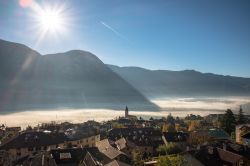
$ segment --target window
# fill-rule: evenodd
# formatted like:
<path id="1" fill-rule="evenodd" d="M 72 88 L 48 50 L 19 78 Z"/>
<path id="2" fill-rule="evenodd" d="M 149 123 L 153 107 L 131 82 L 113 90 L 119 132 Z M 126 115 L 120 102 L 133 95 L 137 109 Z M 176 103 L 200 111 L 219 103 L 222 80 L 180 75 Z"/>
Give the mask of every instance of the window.
<path id="1" fill-rule="evenodd" d="M 239 166 L 243 166 L 244 165 L 244 161 L 242 160 L 243 159 L 239 160 Z"/>
<path id="2" fill-rule="evenodd" d="M 28 150 L 29 151 L 33 151 L 33 147 L 29 147 Z"/>
<path id="3" fill-rule="evenodd" d="M 60 159 L 71 159 L 71 153 L 60 153 Z"/>

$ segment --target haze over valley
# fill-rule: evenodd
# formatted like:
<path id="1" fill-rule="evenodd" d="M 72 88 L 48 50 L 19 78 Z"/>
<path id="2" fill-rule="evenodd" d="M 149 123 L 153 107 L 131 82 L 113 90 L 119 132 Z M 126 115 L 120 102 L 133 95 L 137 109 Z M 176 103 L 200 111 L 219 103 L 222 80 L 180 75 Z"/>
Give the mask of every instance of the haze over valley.
<path id="1" fill-rule="evenodd" d="M 147 117 L 154 116 L 158 117 L 165 116 L 170 113 L 176 116 L 185 116 L 192 113 L 204 115 L 211 113 L 222 113 L 228 108 L 237 111 L 242 104 L 245 114 L 250 114 L 249 104 L 250 102 L 250 79 L 238 77 L 201 73 L 193 70 L 177 71 L 158 70 L 154 71 L 136 67 L 120 67 L 112 65 L 106 65 L 96 56 L 89 52 L 79 50 L 75 50 L 57 54 L 41 55 L 37 52 L 21 44 L 0 40 L 0 73 L 1 81 L 0 85 L 1 97 L 0 103 L 1 111 L 0 119 L 11 125 L 22 125 L 33 124 L 37 122 L 36 117 L 39 117 L 39 122 L 54 121 L 71 121 L 76 122 L 85 119 L 106 120 L 123 115 L 123 109 L 127 105 L 134 115 Z M 17 119 L 15 122 L 11 122 L 11 118 Z"/>

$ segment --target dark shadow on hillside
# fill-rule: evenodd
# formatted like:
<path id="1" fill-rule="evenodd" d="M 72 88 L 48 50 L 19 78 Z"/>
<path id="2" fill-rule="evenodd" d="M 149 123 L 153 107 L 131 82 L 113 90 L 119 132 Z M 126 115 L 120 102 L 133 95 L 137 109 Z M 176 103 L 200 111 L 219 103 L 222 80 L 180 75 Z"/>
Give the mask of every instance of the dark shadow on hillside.
<path id="1" fill-rule="evenodd" d="M 155 111 L 159 110 L 159 107 L 152 103 L 130 84 L 109 68 L 99 59 L 94 55 L 88 52 L 79 50 L 74 50 L 63 53 L 53 54 L 43 56 L 31 49 L 23 45 L 0 40 L 0 112 L 45 109 L 49 109 L 68 108 L 72 109 L 87 108 L 98 108 L 119 110 L 124 109 L 125 105 L 129 106 L 130 110 L 139 111 Z"/>

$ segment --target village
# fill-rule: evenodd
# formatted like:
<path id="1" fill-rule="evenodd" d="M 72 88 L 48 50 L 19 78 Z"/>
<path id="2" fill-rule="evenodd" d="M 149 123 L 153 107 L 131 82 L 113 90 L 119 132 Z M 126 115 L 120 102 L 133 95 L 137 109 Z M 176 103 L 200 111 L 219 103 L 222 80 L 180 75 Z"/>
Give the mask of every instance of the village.
<path id="1" fill-rule="evenodd" d="M 78 124 L 73 124 L 68 122 L 60 123 L 55 122 L 40 124 L 34 127 L 30 126 L 23 130 L 19 127 L 8 127 L 1 124 L 0 131 L 1 144 L 0 147 L 0 165 L 45 166 L 75 165 L 84 166 L 161 166 L 166 165 L 177 166 L 222 166 L 243 166 L 250 165 L 250 116 L 245 115 L 241 107 L 236 115 L 230 109 L 226 110 L 225 114 L 212 114 L 202 117 L 198 115 L 190 114 L 183 118 L 178 117 L 174 117 L 170 114 L 166 117 L 145 119 L 138 117 L 129 114 L 129 110 L 126 106 L 124 117 L 120 117 L 115 119 L 103 122 L 98 122 L 91 120 Z"/>

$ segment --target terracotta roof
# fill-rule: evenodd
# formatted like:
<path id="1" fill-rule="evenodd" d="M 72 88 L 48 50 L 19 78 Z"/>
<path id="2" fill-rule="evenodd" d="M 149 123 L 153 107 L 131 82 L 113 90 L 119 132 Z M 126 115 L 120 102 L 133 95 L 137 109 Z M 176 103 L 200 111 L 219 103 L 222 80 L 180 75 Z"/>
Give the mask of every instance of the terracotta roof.
<path id="1" fill-rule="evenodd" d="M 111 145 L 108 139 L 103 139 L 105 140 L 102 140 L 96 143 L 96 145 L 101 153 L 105 154 L 108 158 L 113 159 L 120 155 L 121 154 L 125 154 L 112 146 Z"/>
<path id="2" fill-rule="evenodd" d="M 66 134 L 70 141 L 71 140 L 77 140 L 93 136 L 98 135 L 98 133 L 96 129 L 92 126 L 82 126 L 78 127 L 76 130 L 72 130 L 75 132 L 70 133 L 72 132 L 66 132 Z"/>
<path id="3" fill-rule="evenodd" d="M 236 163 L 238 161 L 243 158 L 243 156 L 233 153 L 229 151 L 224 150 L 219 148 L 217 148 L 218 154 L 220 158 L 224 161 L 226 161 L 232 163 Z"/>
<path id="4" fill-rule="evenodd" d="M 121 150 L 125 148 L 126 148 L 126 144 L 127 142 L 125 138 L 122 138 L 116 141 L 115 142 L 116 145 L 119 150 Z"/>
<path id="5" fill-rule="evenodd" d="M 117 160 L 113 160 L 113 161 L 103 166 L 132 166 L 130 165 Z"/>
<path id="6" fill-rule="evenodd" d="M 192 153 L 189 154 L 191 154 L 203 164 L 206 166 L 216 166 L 227 165 L 231 165 L 236 163 L 240 160 L 243 159 L 243 156 L 240 155 L 226 150 L 224 150 L 220 148 L 216 148 L 211 146 L 206 146 L 208 147 L 201 147 L 201 149 Z"/>
<path id="7" fill-rule="evenodd" d="M 90 147 L 88 148 L 82 148 L 64 149 L 59 149 L 51 150 L 51 153 L 54 159 L 57 164 L 69 164 L 71 165 L 76 164 L 84 160 L 85 163 L 95 163 L 102 162 L 106 163 L 111 161 L 108 159 L 101 153 L 99 151 L 96 147 Z"/>

